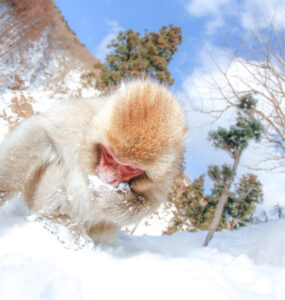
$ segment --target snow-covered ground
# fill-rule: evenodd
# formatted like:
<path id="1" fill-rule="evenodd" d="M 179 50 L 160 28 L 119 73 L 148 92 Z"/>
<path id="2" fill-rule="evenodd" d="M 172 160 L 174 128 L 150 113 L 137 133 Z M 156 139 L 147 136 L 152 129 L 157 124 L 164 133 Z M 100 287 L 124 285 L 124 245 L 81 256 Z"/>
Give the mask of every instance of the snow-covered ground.
<path id="1" fill-rule="evenodd" d="M 19 201 L 14 200 L 5 204 L 0 210 L 0 300 L 47 300 L 124 299 L 196 299 L 242 300 L 251 299 L 285 300 L 285 218 L 264 224 L 255 225 L 233 232 L 225 231 L 216 233 L 209 247 L 205 248 L 201 246 L 205 237 L 205 232 L 197 233 L 180 232 L 172 236 L 128 236 L 122 233 L 113 245 L 105 246 L 94 246 L 89 243 L 79 250 L 69 249 L 40 223 L 30 216 Z"/>

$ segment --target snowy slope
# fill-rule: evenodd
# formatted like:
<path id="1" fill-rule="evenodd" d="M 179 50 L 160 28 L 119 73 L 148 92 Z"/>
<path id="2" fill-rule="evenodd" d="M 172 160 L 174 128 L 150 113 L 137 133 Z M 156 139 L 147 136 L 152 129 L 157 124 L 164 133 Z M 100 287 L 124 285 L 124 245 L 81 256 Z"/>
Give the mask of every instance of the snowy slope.
<path id="1" fill-rule="evenodd" d="M 46 110 L 56 101 L 68 98 L 93 96 L 99 93 L 94 87 L 94 82 L 98 75 L 100 63 L 80 42 L 68 26 L 52 0 L 40 0 L 32 2 L 17 0 L 5 0 L 0 2 L 0 138 L 10 129 L 14 127 L 23 119 L 35 113 Z M 93 74 L 93 80 L 86 81 L 81 77 L 85 74 Z"/>
<path id="2" fill-rule="evenodd" d="M 224 231 L 216 234 L 210 246 L 206 249 L 201 246 L 206 233 L 178 233 L 172 236 L 153 237 L 149 236 L 128 236 L 122 233 L 114 245 L 93 247 L 89 242 L 81 250 L 66 249 L 58 239 L 30 216 L 18 200 L 6 203 L 0 211 L 0 299 L 20 300 L 95 299 L 188 299 L 250 300 L 255 299 L 285 299 L 285 219 L 264 224 L 254 225 L 235 232 Z"/>

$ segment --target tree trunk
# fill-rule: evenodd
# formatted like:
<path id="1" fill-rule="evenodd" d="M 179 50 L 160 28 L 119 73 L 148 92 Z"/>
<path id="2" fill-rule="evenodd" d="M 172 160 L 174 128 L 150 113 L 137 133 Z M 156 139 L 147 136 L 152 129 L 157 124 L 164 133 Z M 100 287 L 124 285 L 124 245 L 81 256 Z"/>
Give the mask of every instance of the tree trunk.
<path id="1" fill-rule="evenodd" d="M 221 220 L 224 208 L 228 200 L 229 192 L 234 179 L 234 176 L 230 181 L 225 187 L 222 194 L 220 199 L 219 200 L 217 208 L 209 230 L 203 245 L 204 247 L 208 246 L 209 243 L 213 237 L 214 234 L 218 227 Z M 232 168 L 235 175 L 240 160 L 241 154 L 240 152 L 234 160 L 233 166 Z"/>
<path id="2" fill-rule="evenodd" d="M 208 246 L 209 243 L 213 237 L 214 233 L 219 225 L 222 215 L 225 204 L 226 205 L 228 198 L 228 192 L 231 184 L 229 184 L 224 190 L 219 200 L 217 208 L 209 230 L 204 243 L 204 246 Z"/>

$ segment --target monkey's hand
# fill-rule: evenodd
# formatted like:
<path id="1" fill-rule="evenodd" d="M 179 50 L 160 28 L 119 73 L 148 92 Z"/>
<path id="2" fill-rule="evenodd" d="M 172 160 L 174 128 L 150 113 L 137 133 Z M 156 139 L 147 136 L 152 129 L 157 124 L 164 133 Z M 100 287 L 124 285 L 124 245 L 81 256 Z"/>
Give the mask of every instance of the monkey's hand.
<path id="1" fill-rule="evenodd" d="M 89 236 L 86 233 L 83 227 L 77 223 L 72 222 L 68 216 L 59 214 L 60 215 L 53 215 L 46 217 L 33 215 L 29 217 L 29 220 L 38 222 L 43 225 L 43 227 L 54 235 L 55 235 L 58 240 L 63 244 L 65 248 L 74 250 L 78 250 L 87 247 L 93 247 L 93 243 Z"/>
<path id="2" fill-rule="evenodd" d="M 89 186 L 92 190 L 95 196 L 96 205 L 100 213 L 100 217 L 104 216 L 106 220 L 114 222 L 120 226 L 135 222 L 142 217 L 148 214 L 152 208 L 148 203 L 146 199 L 143 195 L 137 194 L 132 192 L 130 186 L 126 183 L 122 183 L 115 187 L 109 184 L 104 183 L 99 177 L 95 176 L 89 175 Z"/>

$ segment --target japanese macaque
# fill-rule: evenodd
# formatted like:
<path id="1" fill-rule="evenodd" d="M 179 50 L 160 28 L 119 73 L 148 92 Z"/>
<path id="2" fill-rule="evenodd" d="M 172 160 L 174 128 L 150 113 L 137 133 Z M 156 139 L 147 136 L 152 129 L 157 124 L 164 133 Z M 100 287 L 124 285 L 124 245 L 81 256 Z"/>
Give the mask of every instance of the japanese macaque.
<path id="1" fill-rule="evenodd" d="M 149 79 L 143 80 L 138 79 L 123 83 L 115 90 L 107 95 L 85 99 L 77 99 L 60 102 L 54 105 L 50 111 L 33 116 L 23 122 L 7 136 L 0 147 L 0 203 L 20 193 L 31 211 L 45 218 L 69 221 L 65 224 L 79 224 L 95 242 L 104 242 L 114 238 L 121 226 L 136 222 L 153 212 L 166 198 L 174 179 L 178 176 L 182 169 L 185 136 L 187 131 L 185 119 L 181 106 L 171 92 L 164 86 Z"/>

